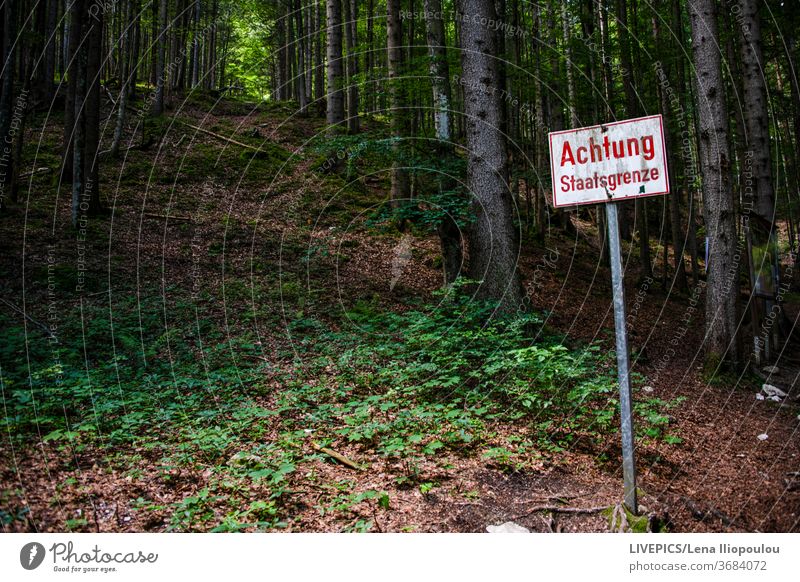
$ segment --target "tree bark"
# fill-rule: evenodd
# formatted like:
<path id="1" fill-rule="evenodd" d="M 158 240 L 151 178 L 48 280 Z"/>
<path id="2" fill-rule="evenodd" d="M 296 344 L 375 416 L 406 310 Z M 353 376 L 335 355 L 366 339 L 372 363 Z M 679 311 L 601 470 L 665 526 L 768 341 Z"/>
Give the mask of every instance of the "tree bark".
<path id="1" fill-rule="evenodd" d="M 349 133 L 354 134 L 359 133 L 360 127 L 358 112 L 359 106 L 359 95 L 357 77 L 359 73 L 358 62 L 356 51 L 356 47 L 358 43 L 357 36 L 357 20 L 358 16 L 357 7 L 357 0 L 343 0 L 347 7 L 348 18 L 345 25 L 346 33 L 346 42 L 348 55 L 347 62 L 347 105 L 348 113 L 347 124 Z"/>
<path id="2" fill-rule="evenodd" d="M 409 201 L 411 192 L 409 175 L 402 160 L 403 144 L 401 140 L 407 133 L 407 118 L 405 93 L 401 78 L 403 53 L 402 30 L 400 16 L 401 0 L 387 0 L 387 56 L 389 83 L 390 104 L 393 134 L 396 140 L 394 146 L 395 157 L 392 168 L 391 195 L 392 205 L 396 208 L 405 204 Z"/>
<path id="3" fill-rule="evenodd" d="M 152 106 L 152 111 L 153 115 L 159 115 L 163 114 L 164 108 L 164 100 L 166 81 L 167 83 L 165 67 L 167 34 L 168 24 L 168 0 L 160 0 L 159 18 L 160 32 L 157 41 L 156 84 L 155 96 Z"/>
<path id="4" fill-rule="evenodd" d="M 519 255 L 518 234 L 513 224 L 511 195 L 508 185 L 508 164 L 505 139 L 500 127 L 502 122 L 501 89 L 496 57 L 497 49 L 495 33 L 479 22 L 495 22 L 497 18 L 493 0 L 461 0 L 459 8 L 461 22 L 462 66 L 464 78 L 475 82 L 464 83 L 466 130 L 466 142 L 468 153 L 468 188 L 474 197 L 477 217 L 469 236 L 470 277 L 481 282 L 477 292 L 478 296 L 497 303 L 501 312 L 512 313 L 521 307 L 522 289 L 517 266 Z"/>
<path id="5" fill-rule="evenodd" d="M 120 91 L 117 103 L 117 119 L 110 154 L 115 158 L 119 157 L 120 146 L 126 118 L 126 110 L 128 98 L 129 70 L 129 66 L 134 62 L 136 55 L 132 53 L 130 43 L 130 28 L 132 24 L 131 18 L 132 0 L 125 1 L 125 18 L 122 38 L 120 76 Z"/>
<path id="6" fill-rule="evenodd" d="M 731 170 L 727 112 L 722 75 L 716 0 L 688 0 L 691 25 L 693 55 L 696 74 L 696 104 L 698 123 L 700 163 L 702 175 L 704 216 L 709 245 L 709 261 L 707 266 L 706 319 L 705 339 L 706 365 L 715 367 L 725 361 L 738 365 L 736 334 L 738 316 L 738 267 L 734 258 L 736 247 L 735 213 L 731 185 Z"/>
<path id="7" fill-rule="evenodd" d="M 342 35 L 342 13 L 341 0 L 327 0 L 327 80 L 328 84 L 327 91 L 327 121 L 330 132 L 339 130 L 344 120 L 344 93 L 342 88 L 343 80 Z"/>
<path id="8" fill-rule="evenodd" d="M 434 112 L 434 123 L 437 141 L 437 152 L 442 159 L 453 156 L 453 149 L 450 140 L 450 91 L 449 74 L 441 0 L 425 0 L 424 6 L 426 21 L 426 33 L 430 63 L 430 73 L 432 80 L 432 85 Z M 444 284 L 449 286 L 459 275 L 463 258 L 461 235 L 459 227 L 450 213 L 446 213 L 437 228 L 442 256 Z M 452 180 L 442 175 L 438 180 L 441 187 L 449 190 L 453 187 Z"/>

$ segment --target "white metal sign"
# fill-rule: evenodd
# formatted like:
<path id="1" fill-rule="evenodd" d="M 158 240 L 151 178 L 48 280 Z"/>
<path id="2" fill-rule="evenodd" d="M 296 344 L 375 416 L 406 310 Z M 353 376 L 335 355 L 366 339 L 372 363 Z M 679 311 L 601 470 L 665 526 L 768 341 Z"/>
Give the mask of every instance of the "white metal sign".
<path id="1" fill-rule="evenodd" d="M 596 126 L 549 133 L 553 200 L 553 206 L 560 207 L 599 203 L 669 193 L 668 173 L 661 114 L 647 117 L 614 122 Z"/>

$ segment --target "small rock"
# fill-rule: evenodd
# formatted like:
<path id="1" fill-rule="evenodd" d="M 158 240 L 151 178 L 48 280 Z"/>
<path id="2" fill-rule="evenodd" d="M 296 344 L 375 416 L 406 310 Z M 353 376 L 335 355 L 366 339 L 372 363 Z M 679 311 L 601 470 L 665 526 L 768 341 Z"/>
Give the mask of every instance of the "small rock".
<path id="1" fill-rule="evenodd" d="M 776 402 L 780 402 L 781 400 L 781 398 L 779 396 L 775 395 L 771 396 L 770 395 L 769 399 Z"/>
<path id="2" fill-rule="evenodd" d="M 126 523 L 131 521 L 131 517 L 129 516 L 125 516 L 122 521 Z"/>
<path id="3" fill-rule="evenodd" d="M 758 436 L 757 438 L 762 441 L 766 440 L 768 439 L 768 435 L 767 433 L 763 433 L 759 435 Z"/>
<path id="4" fill-rule="evenodd" d="M 772 396 L 776 395 L 784 399 L 787 395 L 787 393 L 776 387 L 772 385 L 768 384 L 764 384 L 762 387 L 762 391 L 768 396 Z"/>
<path id="5" fill-rule="evenodd" d="M 757 400 L 763 401 L 765 398 L 763 394 L 759 393 L 757 393 L 755 397 L 756 397 Z"/>
<path id="6" fill-rule="evenodd" d="M 642 390 L 645 392 L 650 393 L 651 393 L 655 390 L 654 389 L 652 386 L 644 386 Z"/>
<path id="7" fill-rule="evenodd" d="M 772 374 L 777 374 L 779 371 L 779 367 L 772 365 L 770 366 L 765 366 L 762 370 L 767 373 Z"/>
<path id="8" fill-rule="evenodd" d="M 497 526 L 488 525 L 485 530 L 489 533 L 531 533 L 528 529 L 513 522 L 509 521 Z"/>

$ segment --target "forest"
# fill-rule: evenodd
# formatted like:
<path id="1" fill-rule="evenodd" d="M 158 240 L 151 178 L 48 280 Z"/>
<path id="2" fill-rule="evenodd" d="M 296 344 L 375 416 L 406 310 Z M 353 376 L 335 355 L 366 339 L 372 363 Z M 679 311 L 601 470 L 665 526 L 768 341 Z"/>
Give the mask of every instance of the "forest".
<path id="1" fill-rule="evenodd" d="M 800 238 L 800 6 L 793 0 L 29 0 L 1 0 L 0 143 L 0 522 L 3 532 L 486 532 L 504 528 L 534 532 L 800 532 L 800 361 L 798 249 Z M 661 132 L 622 136 L 620 122 L 652 119 Z"/>

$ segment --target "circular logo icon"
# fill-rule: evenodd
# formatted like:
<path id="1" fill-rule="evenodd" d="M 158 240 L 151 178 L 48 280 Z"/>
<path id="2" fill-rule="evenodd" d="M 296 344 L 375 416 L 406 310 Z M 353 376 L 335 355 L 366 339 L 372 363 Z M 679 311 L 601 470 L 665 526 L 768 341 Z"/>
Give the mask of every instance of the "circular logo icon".
<path id="1" fill-rule="evenodd" d="M 27 570 L 33 570 L 40 566 L 45 557 L 45 549 L 43 545 L 37 542 L 30 542 L 23 546 L 20 552 L 20 562 L 23 568 Z"/>

